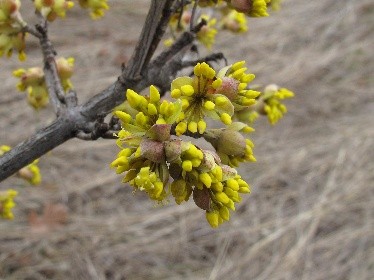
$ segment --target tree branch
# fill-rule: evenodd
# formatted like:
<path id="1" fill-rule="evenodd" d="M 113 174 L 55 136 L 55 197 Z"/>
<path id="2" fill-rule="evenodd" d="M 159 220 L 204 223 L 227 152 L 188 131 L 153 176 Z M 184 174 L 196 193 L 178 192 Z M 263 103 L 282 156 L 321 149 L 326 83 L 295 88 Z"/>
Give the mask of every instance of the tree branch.
<path id="1" fill-rule="evenodd" d="M 106 89 L 101 93 L 95 96 L 82 107 L 82 114 L 86 116 L 89 119 L 95 119 L 99 115 L 107 115 L 115 107 L 124 102 L 125 98 L 124 93 L 126 89 L 131 88 L 139 91 L 146 87 L 149 83 L 147 78 L 146 69 L 151 58 L 164 33 L 171 14 L 171 10 L 172 4 L 177 0 L 153 0 L 147 16 L 146 21 L 134 52 L 128 64 L 123 71 L 117 82 Z"/>
<path id="2" fill-rule="evenodd" d="M 16 172 L 20 169 L 59 145 L 72 138 L 78 134 L 82 136 L 82 132 L 88 134 L 95 131 L 97 120 L 108 114 L 113 108 L 121 103 L 125 100 L 125 90 L 129 88 L 140 91 L 151 83 L 153 79 L 145 78 L 149 69 L 147 69 L 150 60 L 165 31 L 169 19 L 171 15 L 171 7 L 176 0 L 153 0 L 137 46 L 131 59 L 128 65 L 115 83 L 92 98 L 85 104 L 81 106 L 73 106 L 61 111 L 56 103 L 57 112 L 59 112 L 58 117 L 54 122 L 38 132 L 27 140 L 21 143 L 5 154 L 0 159 L 0 182 Z M 48 38 L 43 38 L 43 50 L 43 54 L 46 59 L 45 64 L 46 75 L 50 81 L 48 88 L 55 93 L 55 101 L 59 100 L 59 93 L 63 92 L 56 82 L 56 73 L 57 69 L 55 63 L 48 58 L 54 57 L 54 53 L 49 53 L 52 49 L 48 44 Z M 76 102 L 73 92 L 71 94 L 72 104 Z"/>
<path id="3" fill-rule="evenodd" d="M 65 109 L 65 93 L 61 81 L 59 77 L 56 63 L 55 59 L 56 53 L 51 42 L 48 37 L 48 29 L 46 21 L 43 17 L 41 20 L 44 23 L 36 25 L 36 28 L 40 35 L 39 40 L 42 51 L 44 63 L 44 67 L 43 67 L 45 79 L 46 84 L 49 96 L 53 105 L 56 115 L 60 114 L 62 109 Z"/>

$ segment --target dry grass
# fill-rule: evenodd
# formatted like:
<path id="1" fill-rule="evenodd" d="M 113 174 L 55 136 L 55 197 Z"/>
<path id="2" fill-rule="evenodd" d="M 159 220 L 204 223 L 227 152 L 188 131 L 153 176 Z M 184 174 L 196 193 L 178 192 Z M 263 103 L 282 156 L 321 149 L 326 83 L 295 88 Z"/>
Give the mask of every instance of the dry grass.
<path id="1" fill-rule="evenodd" d="M 297 93 L 297 97 L 289 103 L 289 114 L 278 126 L 271 128 L 263 121 L 257 123 L 255 136 L 257 163 L 243 167 L 240 172 L 253 185 L 253 193 L 244 200 L 230 222 L 213 231 L 204 220 L 204 214 L 190 203 L 178 207 L 172 203 L 164 207 L 156 207 L 141 194 L 132 195 L 130 188 L 120 185 L 118 177 L 107 166 L 117 151 L 111 141 L 84 142 L 73 140 L 45 156 L 41 161 L 45 182 L 38 188 L 24 188 L 19 180 L 12 178 L 0 184 L 2 188 L 15 187 L 21 191 L 14 222 L 0 223 L 0 278 L 11 279 L 281 279 L 374 279 L 374 127 L 373 47 L 374 6 L 371 0 L 353 1 L 304 1 L 288 0 L 281 12 L 267 19 L 251 20 L 251 31 L 244 40 L 238 41 L 229 35 L 217 45 L 227 50 L 229 61 L 246 58 L 259 83 L 275 82 L 286 86 Z M 77 56 L 78 71 L 74 81 L 83 100 L 111 82 L 118 71 L 118 61 L 130 54 L 140 27 L 130 23 L 140 23 L 145 15 L 147 1 L 114 1 L 118 8 L 113 12 L 114 16 L 92 25 L 84 25 L 80 14 L 62 24 L 64 36 L 73 36 L 74 40 L 67 41 L 53 33 L 62 54 Z M 9 71 L 1 70 L 2 86 L 0 117 L 7 120 L 0 123 L 0 142 L 13 145 L 34 131 L 36 119 L 40 125 L 52 119 L 52 112 L 44 112 L 35 118 L 13 87 L 15 80 L 9 78 Z M 44 204 L 60 202 L 69 208 L 67 225 L 47 231 L 31 228 L 26 219 L 31 210 L 41 211 Z M 13 69 L 18 65 L 15 60 L 2 62 L 2 69 Z M 30 57 L 29 64 L 36 64 L 41 57 Z M 74 41 L 86 43 L 89 48 Z M 37 54 L 35 47 L 30 51 Z"/>

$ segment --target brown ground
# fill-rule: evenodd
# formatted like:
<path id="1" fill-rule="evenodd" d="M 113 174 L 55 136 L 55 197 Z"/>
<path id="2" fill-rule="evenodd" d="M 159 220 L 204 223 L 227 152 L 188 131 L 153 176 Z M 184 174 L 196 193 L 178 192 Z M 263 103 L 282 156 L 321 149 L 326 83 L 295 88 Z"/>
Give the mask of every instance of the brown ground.
<path id="1" fill-rule="evenodd" d="M 41 187 L 26 187 L 20 179 L 12 178 L 1 183 L 1 189 L 12 187 L 20 191 L 15 221 L 0 223 L 0 279 L 284 279 L 374 279 L 374 138 L 373 49 L 374 6 L 372 0 L 352 1 L 306 1 L 288 0 L 280 13 L 266 19 L 250 20 L 250 33 L 240 40 L 229 34 L 216 45 L 217 50 L 224 50 L 230 62 L 240 59 L 246 59 L 252 72 L 257 74 L 257 83 L 275 82 L 296 91 L 296 98 L 288 102 L 289 114 L 273 129 L 264 120 L 256 124 L 255 151 L 258 162 L 243 167 L 240 172 L 252 185 L 253 192 L 240 205 L 230 222 L 213 231 L 205 222 L 204 213 L 195 207 L 192 202 L 179 206 L 172 203 L 164 207 L 157 207 L 140 193 L 133 195 L 130 188 L 120 184 L 120 178 L 107 166 L 117 151 L 113 141 L 105 140 L 87 142 L 72 140 L 42 158 L 40 164 L 44 178 Z M 90 23 L 84 13 L 76 11 L 71 18 L 54 24 L 52 36 L 60 55 L 76 57 L 77 70 L 73 82 L 82 102 L 114 81 L 121 62 L 130 55 L 144 18 L 149 1 L 137 1 L 111 1 L 114 7 L 104 20 Z M 2 59 L 0 77 L 2 84 L 0 99 L 0 143 L 14 145 L 54 118 L 51 109 L 35 115 L 25 102 L 22 95 L 14 89 L 15 80 L 9 73 L 19 65 L 17 61 Z M 35 43 L 29 43 L 29 59 L 24 67 L 40 64 L 40 55 Z M 65 225 L 58 227 L 56 220 L 68 219 Z M 44 209 L 47 214 L 41 218 L 34 217 Z"/>

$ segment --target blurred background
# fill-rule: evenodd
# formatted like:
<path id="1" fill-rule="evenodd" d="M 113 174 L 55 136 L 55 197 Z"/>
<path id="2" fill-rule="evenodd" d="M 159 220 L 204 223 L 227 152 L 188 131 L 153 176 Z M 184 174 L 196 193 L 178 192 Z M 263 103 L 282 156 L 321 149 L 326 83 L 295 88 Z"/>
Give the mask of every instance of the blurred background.
<path id="1" fill-rule="evenodd" d="M 374 279 L 374 71 L 373 54 L 374 4 L 372 0 L 308 1 L 283 0 L 282 9 L 267 18 L 249 19 L 249 31 L 243 38 L 226 33 L 219 35 L 214 50 L 225 52 L 229 63 L 245 59 L 250 72 L 256 74 L 255 84 L 275 83 L 293 90 L 297 97 L 286 102 L 289 112 L 274 128 L 263 118 L 255 124 L 256 132 L 252 134 L 257 162 L 243 166 L 239 171 L 252 187 L 252 194 L 244 197 L 230 221 L 217 229 L 211 229 L 205 220 L 205 214 L 191 202 L 178 206 L 172 200 L 167 206 L 157 206 L 140 192 L 134 194 L 109 167 L 118 150 L 112 140 L 84 141 L 72 140 L 49 153 L 39 160 L 44 182 L 38 187 L 29 187 L 20 179 L 12 177 L 0 183 L 0 189 L 13 188 L 19 191 L 14 221 L 0 221 L 0 279 L 281 279 Z M 75 56 L 76 70 L 72 80 L 81 103 L 113 82 L 120 71 L 120 65 L 129 59 L 141 29 L 150 1 L 143 0 L 135 1 L 109 1 L 112 8 L 102 20 L 91 22 L 85 10 L 73 9 L 65 20 L 57 20 L 51 27 L 51 37 L 60 56 Z M 0 144 L 15 145 L 55 118 L 51 108 L 35 113 L 26 103 L 25 96 L 15 90 L 16 79 L 10 75 L 15 68 L 41 65 L 41 57 L 36 40 L 30 38 L 27 48 L 28 60 L 20 66 L 16 58 L 1 59 L 0 130 Z"/>

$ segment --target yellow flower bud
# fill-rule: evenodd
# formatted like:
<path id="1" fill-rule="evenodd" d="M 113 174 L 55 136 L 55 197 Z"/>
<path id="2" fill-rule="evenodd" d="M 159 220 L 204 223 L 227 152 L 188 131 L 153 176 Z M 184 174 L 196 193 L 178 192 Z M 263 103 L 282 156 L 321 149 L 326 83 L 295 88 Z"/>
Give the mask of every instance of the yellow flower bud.
<path id="1" fill-rule="evenodd" d="M 230 218 L 230 213 L 228 208 L 224 206 L 222 206 L 219 210 L 219 214 L 222 219 L 226 221 L 228 221 Z"/>
<path id="2" fill-rule="evenodd" d="M 143 112 L 140 112 L 136 115 L 135 120 L 138 125 L 144 126 L 146 124 L 148 120 L 147 116 L 145 116 Z"/>
<path id="3" fill-rule="evenodd" d="M 183 161 L 182 165 L 182 169 L 188 172 L 192 170 L 192 162 L 189 160 L 185 160 L 187 161 Z"/>
<path id="4" fill-rule="evenodd" d="M 225 204 L 229 203 L 230 199 L 227 195 L 226 193 L 222 192 L 218 193 L 216 193 L 215 196 L 218 201 L 224 204 Z"/>
<path id="5" fill-rule="evenodd" d="M 157 115 L 158 111 L 157 113 L 157 109 L 155 105 L 151 103 L 149 103 L 148 106 L 148 114 L 151 115 Z"/>
<path id="6" fill-rule="evenodd" d="M 223 174 L 221 166 L 217 165 L 218 166 L 214 167 L 212 171 L 211 171 L 212 173 L 218 181 L 222 181 L 223 177 Z"/>
<path id="7" fill-rule="evenodd" d="M 219 106 L 225 105 L 228 101 L 225 97 L 221 96 L 217 97 L 215 100 L 215 104 Z"/>
<path id="8" fill-rule="evenodd" d="M 176 99 L 181 97 L 181 93 L 180 89 L 173 89 L 171 92 L 171 97 Z"/>
<path id="9" fill-rule="evenodd" d="M 11 210 L 15 207 L 14 197 L 17 196 L 18 192 L 12 189 L 10 189 L 5 192 L 0 192 L 0 217 L 4 218 L 5 219 L 12 219 L 15 217 L 14 216 Z"/>
<path id="10" fill-rule="evenodd" d="M 205 121 L 201 120 L 197 123 L 198 131 L 201 135 L 202 134 L 205 132 L 207 125 Z"/>
<path id="11" fill-rule="evenodd" d="M 190 105 L 188 100 L 186 99 L 182 99 L 182 109 L 184 110 Z"/>
<path id="12" fill-rule="evenodd" d="M 217 192 L 222 192 L 223 190 L 223 184 L 220 182 L 216 182 L 218 183 L 212 183 L 211 188 L 212 189 Z"/>
<path id="13" fill-rule="evenodd" d="M 204 107 L 205 109 L 209 110 L 213 110 L 215 108 L 215 104 L 211 101 L 207 100 L 206 102 L 205 100 Z"/>
<path id="14" fill-rule="evenodd" d="M 207 210 L 206 214 L 206 218 L 208 222 L 212 228 L 215 228 L 219 226 L 219 213 L 217 211 L 213 211 L 209 212 Z"/>
<path id="15" fill-rule="evenodd" d="M 197 63 L 197 64 L 194 68 L 194 75 L 197 76 L 201 76 L 202 72 L 201 67 L 201 63 Z"/>
<path id="16" fill-rule="evenodd" d="M 156 124 L 166 124 L 166 122 L 163 118 L 159 117 L 156 122 Z"/>
<path id="17" fill-rule="evenodd" d="M 188 130 L 193 133 L 196 133 L 197 131 L 197 123 L 193 121 L 192 121 L 188 123 Z"/>
<path id="18" fill-rule="evenodd" d="M 223 113 L 220 117 L 221 121 L 225 124 L 228 125 L 232 123 L 232 120 L 230 115 L 226 113 Z"/>
<path id="19" fill-rule="evenodd" d="M 212 84 L 212 87 L 215 89 L 219 88 L 222 84 L 222 79 L 221 78 L 217 78 Z"/>
<path id="20" fill-rule="evenodd" d="M 226 182 L 227 186 L 233 190 L 233 191 L 237 191 L 239 190 L 239 186 L 238 182 L 234 179 L 228 179 Z"/>
<path id="21" fill-rule="evenodd" d="M 232 70 L 235 71 L 243 67 L 244 66 L 246 62 L 243 60 L 241 61 L 239 61 L 233 64 L 231 67 Z"/>
<path id="22" fill-rule="evenodd" d="M 140 96 L 134 91 L 130 89 L 128 89 L 126 93 L 126 97 L 131 107 L 136 108 L 140 103 Z"/>
<path id="23" fill-rule="evenodd" d="M 150 88 L 150 101 L 151 103 L 155 103 L 159 101 L 160 99 L 160 94 L 158 90 L 155 86 L 151 85 Z"/>
<path id="24" fill-rule="evenodd" d="M 116 111 L 114 114 L 124 123 L 130 123 L 132 119 L 131 115 L 128 114 L 124 112 L 120 111 Z"/>
<path id="25" fill-rule="evenodd" d="M 182 91 L 184 95 L 188 96 L 192 96 L 194 93 L 194 88 L 190 85 L 184 85 L 181 87 L 181 91 Z"/>
<path id="26" fill-rule="evenodd" d="M 202 173 L 200 174 L 199 175 L 199 179 L 202 183 L 203 182 L 204 185 L 209 188 L 211 187 L 212 179 L 209 175 L 208 173 Z"/>
<path id="27" fill-rule="evenodd" d="M 178 136 L 179 136 L 185 133 L 187 129 L 187 123 L 185 122 L 180 122 L 176 127 L 175 129 L 177 137 Z"/>

